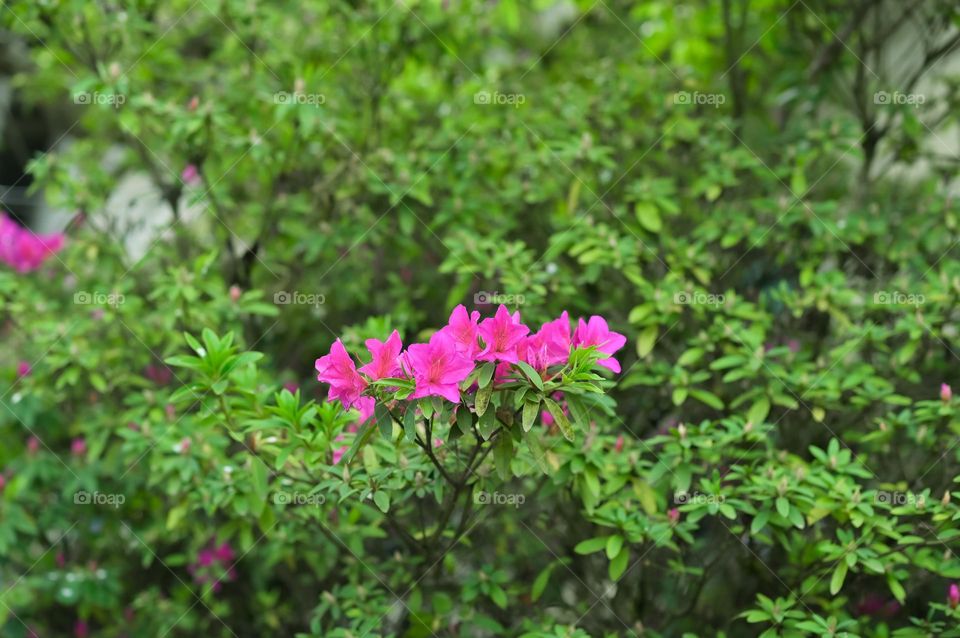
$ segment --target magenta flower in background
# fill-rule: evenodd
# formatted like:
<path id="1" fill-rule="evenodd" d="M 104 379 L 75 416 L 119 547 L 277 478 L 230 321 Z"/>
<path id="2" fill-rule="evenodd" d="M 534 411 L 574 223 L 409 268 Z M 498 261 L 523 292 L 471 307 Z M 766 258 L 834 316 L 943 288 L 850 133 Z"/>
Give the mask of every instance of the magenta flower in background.
<path id="1" fill-rule="evenodd" d="M 477 311 L 468 312 L 462 304 L 455 307 L 450 316 L 447 325 L 440 330 L 449 335 L 455 343 L 458 351 L 470 358 L 474 358 L 480 349 L 478 342 L 479 329 L 478 322 L 481 314 Z"/>
<path id="2" fill-rule="evenodd" d="M 35 436 L 30 436 L 27 441 L 27 447 L 28 453 L 32 455 L 37 453 L 39 451 L 40 443 L 39 439 Z"/>
<path id="3" fill-rule="evenodd" d="M 290 392 L 291 394 L 295 394 L 299 389 L 298 385 L 294 382 L 287 382 L 283 384 L 283 388 Z"/>
<path id="4" fill-rule="evenodd" d="M 74 626 L 74 636 L 77 638 L 87 638 L 89 635 L 89 631 L 87 623 L 83 620 L 77 620 Z"/>
<path id="5" fill-rule="evenodd" d="M 494 317 L 485 319 L 479 324 L 479 332 L 484 344 L 484 349 L 477 355 L 477 359 L 484 361 L 492 361 L 497 360 L 509 363 L 515 363 L 519 360 L 518 349 L 529 332 L 529 328 L 521 323 L 519 312 L 511 315 L 506 307 L 501 304 Z"/>
<path id="6" fill-rule="evenodd" d="M 6 213 L 0 212 L 0 261 L 12 267 L 22 274 L 38 269 L 50 256 L 63 249 L 65 238 L 62 233 L 44 234 L 36 234 L 13 221 Z"/>
<path id="7" fill-rule="evenodd" d="M 224 580 L 231 581 L 237 577 L 232 564 L 236 555 L 229 543 L 225 542 L 217 546 L 212 540 L 207 546 L 199 550 L 193 563 L 188 566 L 188 570 L 196 583 L 203 585 L 212 581 L 211 589 L 215 592 L 220 592 L 221 584 Z"/>
<path id="8" fill-rule="evenodd" d="M 956 583 L 952 583 L 949 587 L 948 592 L 948 603 L 951 608 L 956 608 L 960 603 L 960 588 Z"/>
<path id="9" fill-rule="evenodd" d="M 627 339 L 623 335 L 610 331 L 606 322 L 601 316 L 593 315 L 587 323 L 580 319 L 574 337 L 574 345 L 581 347 L 595 346 L 599 352 L 611 356 L 600 360 L 596 363 L 617 373 L 621 371 L 620 363 L 612 355 L 625 345 Z"/>
<path id="10" fill-rule="evenodd" d="M 156 385 L 166 385 L 170 383 L 173 377 L 172 371 L 166 365 L 155 365 L 151 364 L 146 367 L 144 373 L 145 377 Z"/>
<path id="11" fill-rule="evenodd" d="M 73 440 L 71 444 L 71 453 L 75 456 L 84 456 L 87 451 L 87 447 L 84 437 L 78 437 Z"/>
<path id="12" fill-rule="evenodd" d="M 389 377 L 397 377 L 401 371 L 399 356 L 402 349 L 402 342 L 399 334 L 395 329 L 386 341 L 371 339 L 366 340 L 365 344 L 372 357 L 371 362 L 358 369 L 372 380 L 377 380 Z"/>
<path id="13" fill-rule="evenodd" d="M 439 396 L 455 403 L 460 402 L 460 393 L 459 384 L 468 376 L 474 367 L 474 361 L 458 352 L 456 342 L 446 333 L 439 331 L 432 336 L 427 344 L 413 344 L 408 348 L 405 359 L 412 372 L 415 382 L 415 390 L 410 398 L 419 398 L 427 396 Z"/>
<path id="14" fill-rule="evenodd" d="M 19 361 L 17 368 L 17 377 L 21 378 L 25 377 L 30 374 L 32 369 L 30 365 L 27 361 Z"/>
<path id="15" fill-rule="evenodd" d="M 952 391 L 951 386 L 945 383 L 942 383 L 940 389 L 940 397 L 943 402 L 949 402 L 952 397 Z"/>
<path id="16" fill-rule="evenodd" d="M 199 182 L 199 170 L 193 163 L 186 165 L 182 171 L 181 176 L 181 180 L 188 185 L 193 185 Z"/>
<path id="17" fill-rule="evenodd" d="M 318 380 L 327 383 L 331 386 L 328 398 L 330 401 L 339 399 L 345 408 L 351 407 L 358 402 L 367 385 L 366 381 L 359 374 L 353 361 L 338 338 L 331 347 L 330 353 L 316 360 L 315 366 L 318 373 Z"/>

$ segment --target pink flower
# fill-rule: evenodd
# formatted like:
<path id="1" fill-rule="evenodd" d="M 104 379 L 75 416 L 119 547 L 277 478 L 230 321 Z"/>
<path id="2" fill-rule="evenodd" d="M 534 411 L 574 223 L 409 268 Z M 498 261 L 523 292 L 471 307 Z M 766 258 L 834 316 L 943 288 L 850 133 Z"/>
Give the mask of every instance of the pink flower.
<path id="1" fill-rule="evenodd" d="M 85 455 L 87 450 L 87 446 L 84 438 L 78 437 L 73 440 L 71 444 L 71 453 L 75 456 L 81 457 Z"/>
<path id="2" fill-rule="evenodd" d="M 943 402 L 949 402 L 952 397 L 952 391 L 951 386 L 945 383 L 942 383 L 940 389 L 940 397 Z"/>
<path id="3" fill-rule="evenodd" d="M 283 384 L 283 388 L 290 392 L 291 394 L 295 394 L 299 388 L 297 384 L 293 382 L 287 382 Z"/>
<path id="4" fill-rule="evenodd" d="M 338 465 L 345 453 L 349 450 L 349 446 L 342 446 L 335 449 L 332 454 L 332 465 Z"/>
<path id="5" fill-rule="evenodd" d="M 680 513 L 678 509 L 674 507 L 669 510 L 667 515 L 669 521 L 671 525 L 675 525 L 679 522 L 680 518 Z"/>
<path id="6" fill-rule="evenodd" d="M 626 339 L 623 335 L 610 331 L 606 322 L 601 316 L 590 316 L 589 323 L 580 318 L 574 337 L 574 345 L 578 347 L 594 346 L 603 354 L 612 355 L 626 344 Z M 611 370 L 616 373 L 622 371 L 619 362 L 611 356 L 600 360 L 598 364 Z"/>
<path id="7" fill-rule="evenodd" d="M 332 345 L 330 353 L 316 360 L 316 368 L 318 372 L 318 380 L 330 384 L 328 400 L 331 401 L 339 399 L 345 408 L 349 408 L 358 402 L 367 385 L 366 381 L 359 374 L 353 361 L 338 338 Z"/>
<path id="8" fill-rule="evenodd" d="M 398 332 L 394 330 L 386 341 L 371 339 L 366 340 L 365 344 L 372 357 L 371 362 L 358 369 L 372 380 L 377 380 L 389 377 L 397 377 L 401 371 L 399 357 L 402 347 L 401 339 Z"/>
<path id="9" fill-rule="evenodd" d="M 951 608 L 956 608 L 960 603 L 960 588 L 956 583 L 952 583 L 948 590 L 948 603 Z"/>
<path id="10" fill-rule="evenodd" d="M 553 365 L 563 364 L 567 362 L 572 344 L 571 332 L 568 315 L 565 310 L 559 318 L 544 324 L 539 331 L 526 339 L 520 350 L 522 359 L 538 370 L 544 370 Z"/>
<path id="11" fill-rule="evenodd" d="M 33 271 L 40 267 L 46 259 L 63 248 L 65 236 L 61 233 L 42 235 L 36 234 L 18 224 L 4 213 L 0 213 L 0 261 L 14 268 L 21 273 Z"/>
<path id="12" fill-rule="evenodd" d="M 624 445 L 624 439 L 623 435 L 618 435 L 617 439 L 616 439 L 614 448 L 617 453 L 622 452 Z"/>
<path id="13" fill-rule="evenodd" d="M 408 348 L 405 359 L 412 372 L 415 382 L 415 390 L 410 398 L 419 398 L 427 396 L 440 396 L 454 403 L 459 403 L 460 399 L 459 383 L 466 379 L 474 368 L 474 362 L 459 352 L 455 341 L 448 335 L 442 331 L 434 333 L 427 344 L 413 344 Z"/>
<path id="14" fill-rule="evenodd" d="M 165 365 L 151 365 L 146 366 L 144 374 L 147 379 L 158 385 L 166 385 L 171 382 L 173 375 L 171 370 Z"/>
<path id="15" fill-rule="evenodd" d="M 7 481 L 6 477 L 2 474 L 0 474 L 0 494 L 4 491 Z"/>
<path id="16" fill-rule="evenodd" d="M 440 331 L 449 335 L 455 343 L 458 351 L 470 358 L 474 358 L 479 350 L 478 337 L 479 332 L 478 323 L 481 314 L 475 310 L 469 313 L 462 304 L 455 307 L 450 316 L 447 325 Z"/>
<path id="17" fill-rule="evenodd" d="M 32 369 L 30 365 L 27 361 L 19 361 L 17 368 L 17 377 L 21 378 L 25 377 L 30 374 Z"/>
<path id="18" fill-rule="evenodd" d="M 479 324 L 479 333 L 484 343 L 484 348 L 476 358 L 483 361 L 492 361 L 497 360 L 509 363 L 515 363 L 520 359 L 517 350 L 529 332 L 529 328 L 521 323 L 519 312 L 511 315 L 505 306 L 501 304 L 494 317 L 485 319 Z"/>
<path id="19" fill-rule="evenodd" d="M 188 185 L 193 185 L 199 181 L 199 169 L 192 163 L 186 165 L 182 171 L 181 176 L 181 180 Z"/>
<path id="20" fill-rule="evenodd" d="M 76 638 L 87 638 L 89 634 L 88 626 L 86 622 L 82 620 L 76 620 L 74 627 L 74 634 Z"/>
<path id="21" fill-rule="evenodd" d="M 234 303 L 238 302 L 242 295 L 242 289 L 236 285 L 232 285 L 229 289 L 229 296 L 232 302 Z"/>
<path id="22" fill-rule="evenodd" d="M 39 451 L 40 443 L 39 439 L 35 436 L 30 436 L 27 442 L 27 449 L 30 455 L 36 454 Z"/>

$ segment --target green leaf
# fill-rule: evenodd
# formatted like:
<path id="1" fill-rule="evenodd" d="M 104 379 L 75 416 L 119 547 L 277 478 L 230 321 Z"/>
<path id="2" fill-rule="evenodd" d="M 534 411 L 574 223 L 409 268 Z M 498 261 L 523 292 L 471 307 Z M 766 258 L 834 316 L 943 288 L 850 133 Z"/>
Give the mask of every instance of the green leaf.
<path id="1" fill-rule="evenodd" d="M 624 539 L 621 535 L 617 534 L 609 537 L 605 547 L 607 558 L 611 560 L 617 557 L 620 553 L 624 543 Z"/>
<path id="2" fill-rule="evenodd" d="M 752 405 L 748 412 L 747 417 L 748 422 L 758 425 L 762 423 L 769 413 L 770 409 L 770 401 L 766 396 L 762 396 Z"/>
<path id="3" fill-rule="evenodd" d="M 554 419 L 564 437 L 569 441 L 573 441 L 575 437 L 573 430 L 569 421 L 560 406 L 552 398 L 544 397 L 543 401 L 551 415 Z"/>
<path id="4" fill-rule="evenodd" d="M 751 523 L 751 534 L 756 534 L 761 531 L 768 524 L 770 512 L 767 510 L 760 510 Z"/>
<path id="5" fill-rule="evenodd" d="M 539 573 L 532 586 L 531 591 L 531 598 L 534 603 L 540 598 L 546 587 L 556 563 L 552 563 L 545 568 Z"/>
<path id="6" fill-rule="evenodd" d="M 342 458 L 342 465 L 348 466 L 356 454 L 370 439 L 377 428 L 375 421 L 371 419 L 361 426 L 355 437 L 354 441 L 347 453 Z"/>
<path id="7" fill-rule="evenodd" d="M 833 573 L 830 584 L 830 591 L 831 595 L 836 595 L 841 589 L 848 570 L 847 562 L 841 561 L 836 567 Z"/>
<path id="8" fill-rule="evenodd" d="M 602 537 L 596 537 L 582 541 L 574 547 L 574 552 L 578 554 L 585 555 L 605 550 L 609 537 L 604 536 Z"/>
<path id="9" fill-rule="evenodd" d="M 538 398 L 537 400 L 529 400 L 525 401 L 522 413 L 522 425 L 524 432 L 529 432 L 535 422 L 540 411 L 540 402 Z"/>
<path id="10" fill-rule="evenodd" d="M 550 474 L 550 468 L 546 461 L 546 455 L 539 440 L 539 436 L 534 431 L 525 431 L 523 435 L 531 454 L 534 458 L 535 463 L 544 474 Z"/>
<path id="11" fill-rule="evenodd" d="M 389 511 L 390 505 L 390 499 L 387 493 L 381 490 L 378 490 L 373 493 L 373 499 L 378 508 L 383 512 L 386 513 Z"/>
<path id="12" fill-rule="evenodd" d="M 656 342 L 659 330 L 658 325 L 652 325 L 643 330 L 637 337 L 636 349 L 638 357 L 645 358 L 652 350 Z"/>
<path id="13" fill-rule="evenodd" d="M 392 439 L 393 425 L 393 419 L 386 405 L 378 402 L 375 406 L 375 416 L 382 436 L 388 440 Z"/>
<path id="14" fill-rule="evenodd" d="M 777 511 L 783 518 L 788 518 L 790 513 L 790 506 L 789 502 L 786 498 L 781 496 L 782 497 L 777 497 L 775 503 Z"/>
<path id="15" fill-rule="evenodd" d="M 620 578 L 628 567 L 630 552 L 629 548 L 624 548 L 609 564 L 608 574 L 611 580 L 616 581 Z"/>
<path id="16" fill-rule="evenodd" d="M 654 233 L 659 233 L 662 229 L 662 222 L 659 210 L 654 203 L 646 201 L 642 201 L 635 204 L 635 214 L 640 224 L 648 230 Z"/>
<path id="17" fill-rule="evenodd" d="M 892 572 L 887 572 L 887 584 L 893 596 L 902 604 L 905 602 L 906 594 L 905 590 L 903 586 Z"/>
<path id="18" fill-rule="evenodd" d="M 480 370 L 478 378 L 478 384 L 480 388 L 484 388 L 488 386 L 493 378 L 496 366 L 495 362 L 488 362 Z"/>
<path id="19" fill-rule="evenodd" d="M 484 388 L 478 390 L 475 397 L 475 409 L 478 416 L 483 416 L 487 409 L 493 390 L 493 384 L 489 384 Z"/>
<path id="20" fill-rule="evenodd" d="M 689 390 L 690 396 L 717 410 L 721 410 L 724 408 L 724 404 L 722 400 L 714 394 L 704 390 L 695 388 Z"/>
<path id="21" fill-rule="evenodd" d="M 534 368 L 524 361 L 518 361 L 516 364 L 523 372 L 526 377 L 541 391 L 543 390 L 543 382 L 541 376 Z"/>
<path id="22" fill-rule="evenodd" d="M 456 417 L 457 426 L 463 434 L 468 434 L 472 432 L 473 416 L 469 409 L 463 405 L 457 407 Z"/>
<path id="23" fill-rule="evenodd" d="M 403 424 L 405 436 L 408 441 L 413 442 L 416 440 L 416 422 L 417 422 L 415 406 L 412 404 L 408 404 L 404 416 Z"/>

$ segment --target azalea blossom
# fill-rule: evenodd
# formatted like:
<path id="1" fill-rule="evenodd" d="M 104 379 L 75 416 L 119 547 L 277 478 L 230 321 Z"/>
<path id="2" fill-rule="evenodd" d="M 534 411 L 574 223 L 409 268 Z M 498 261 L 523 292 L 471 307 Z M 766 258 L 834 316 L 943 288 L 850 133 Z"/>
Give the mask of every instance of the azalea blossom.
<path id="1" fill-rule="evenodd" d="M 338 338 L 331 347 L 330 353 L 316 360 L 315 365 L 318 375 L 318 380 L 330 384 L 329 400 L 340 400 L 344 408 L 349 408 L 358 402 L 367 385 L 366 381 L 360 376 L 352 359 Z"/>
<path id="2" fill-rule="evenodd" d="M 411 370 L 415 381 L 415 390 L 410 398 L 419 398 L 427 396 L 439 396 L 455 403 L 460 402 L 460 393 L 459 384 L 474 370 L 474 362 L 459 352 L 453 339 L 446 333 L 439 331 L 432 336 L 427 344 L 413 344 L 408 348 L 405 359 Z"/>
<path id="3" fill-rule="evenodd" d="M 952 397 L 952 391 L 951 386 L 942 382 L 940 390 L 940 397 L 943 402 L 949 402 Z"/>
<path id="4" fill-rule="evenodd" d="M 37 269 L 52 255 L 62 249 L 64 244 L 64 235 L 60 233 L 48 234 L 36 234 L 18 224 L 4 213 L 0 212 L 0 261 L 12 267 L 21 273 L 29 272 Z"/>
<path id="5" fill-rule="evenodd" d="M 594 315 L 585 323 L 583 319 L 579 320 L 577 329 L 574 336 L 574 345 L 578 347 L 585 347 L 594 346 L 600 352 L 611 356 L 601 359 L 596 363 L 617 373 L 621 371 L 620 363 L 612 355 L 623 347 L 626 342 L 626 337 L 618 333 L 610 331 L 606 322 L 602 317 Z"/>
<path id="6" fill-rule="evenodd" d="M 477 311 L 468 312 L 464 306 L 460 304 L 454 308 L 448 320 L 448 325 L 440 329 L 453 339 L 459 352 L 470 358 L 474 358 L 480 349 L 478 342 L 479 329 L 478 322 L 481 314 Z"/>
<path id="7" fill-rule="evenodd" d="M 389 377 L 397 377 L 401 371 L 399 360 L 402 344 L 399 334 L 395 329 L 386 341 L 371 339 L 366 340 L 365 344 L 372 357 L 371 362 L 361 367 L 359 371 L 366 375 L 372 380 L 377 380 Z"/>
<path id="8" fill-rule="evenodd" d="M 477 355 L 477 359 L 484 361 L 491 361 L 498 360 L 502 362 L 515 363 L 519 360 L 518 348 L 522 343 L 525 337 L 529 332 L 529 328 L 520 322 L 519 312 L 511 315 L 506 307 L 501 304 L 494 317 L 485 319 L 479 324 L 479 332 L 484 344 L 484 349 Z"/>
<path id="9" fill-rule="evenodd" d="M 572 344 L 571 332 L 568 314 L 565 310 L 559 318 L 544 324 L 538 332 L 526 338 L 519 351 L 522 359 L 538 370 L 545 370 L 548 366 L 563 364 L 567 362 Z"/>

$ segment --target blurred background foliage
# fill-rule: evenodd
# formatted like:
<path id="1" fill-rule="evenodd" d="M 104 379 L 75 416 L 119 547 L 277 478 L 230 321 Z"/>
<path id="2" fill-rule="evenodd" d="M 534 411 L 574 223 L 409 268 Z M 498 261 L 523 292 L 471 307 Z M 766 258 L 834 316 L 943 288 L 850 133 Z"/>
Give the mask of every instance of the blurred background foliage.
<path id="1" fill-rule="evenodd" d="M 957 382 L 960 269 L 956 256 L 960 6 L 947 0 L 693 0 L 686 2 L 591 0 L 274 1 L 233 0 L 12 0 L 2 5 L 3 206 L 37 230 L 66 225 L 69 246 L 37 274 L 0 273 L 4 347 L 1 409 L 0 620 L 4 635 L 416 636 L 495 635 L 957 635 L 947 585 L 960 576 L 951 490 L 960 460 L 960 419 L 939 385 Z M 339 334 L 352 349 L 397 327 L 407 342 L 428 335 L 458 302 L 483 311 L 489 293 L 509 294 L 531 326 L 569 309 L 572 315 L 603 314 L 629 341 L 612 394 L 619 404 L 572 443 L 551 445 L 549 481 L 522 472 L 508 484 L 480 471 L 484 487 L 527 495 L 523 507 L 491 507 L 458 545 L 442 556 L 406 550 L 393 526 L 444 530 L 445 499 L 426 460 L 381 442 L 349 471 L 330 464 L 330 450 L 352 417 L 324 404 L 311 364 Z M 164 364 L 205 328 L 251 353 L 222 384 Z M 215 541 L 236 547 L 236 573 L 217 592 L 196 582 L 188 566 Z M 324 506 L 292 509 L 265 496 L 295 484 L 305 480 Z M 77 507 L 77 490 L 126 495 L 118 508 Z M 390 490 L 389 517 L 369 503 L 377 489 Z"/>

